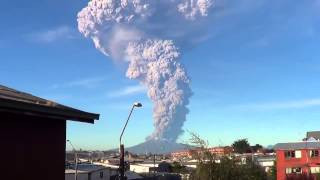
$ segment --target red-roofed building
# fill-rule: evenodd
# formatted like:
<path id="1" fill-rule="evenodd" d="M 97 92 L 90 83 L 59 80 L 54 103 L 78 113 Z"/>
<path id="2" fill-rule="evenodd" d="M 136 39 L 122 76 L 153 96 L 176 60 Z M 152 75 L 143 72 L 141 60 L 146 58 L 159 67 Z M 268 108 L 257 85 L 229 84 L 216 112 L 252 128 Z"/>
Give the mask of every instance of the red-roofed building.
<path id="1" fill-rule="evenodd" d="M 180 159 L 185 157 L 190 158 L 191 158 L 193 154 L 198 152 L 202 150 L 199 149 L 187 149 L 189 150 L 184 150 L 173 152 L 171 154 L 172 158 L 176 159 Z M 231 153 L 232 153 L 233 150 L 232 147 L 228 146 L 224 146 L 226 147 L 215 147 L 209 148 L 206 150 L 213 154 L 218 155 L 227 155 Z"/>
<path id="2" fill-rule="evenodd" d="M 277 170 L 277 180 L 286 180 L 292 178 L 296 178 L 303 177 L 307 179 L 316 179 L 314 174 L 320 173 L 320 142 L 316 141 L 315 142 L 305 141 L 306 142 L 284 143 L 280 143 L 275 145 L 276 154 Z"/>
<path id="3" fill-rule="evenodd" d="M 172 158 L 177 159 L 186 158 L 184 157 L 191 158 L 192 154 L 192 150 L 182 150 L 180 151 L 172 152 L 171 154 Z"/>
<path id="4" fill-rule="evenodd" d="M 233 149 L 233 148 L 229 146 L 224 146 L 226 147 L 217 147 L 209 148 L 208 151 L 213 154 L 218 155 L 226 155 L 232 153 Z"/>

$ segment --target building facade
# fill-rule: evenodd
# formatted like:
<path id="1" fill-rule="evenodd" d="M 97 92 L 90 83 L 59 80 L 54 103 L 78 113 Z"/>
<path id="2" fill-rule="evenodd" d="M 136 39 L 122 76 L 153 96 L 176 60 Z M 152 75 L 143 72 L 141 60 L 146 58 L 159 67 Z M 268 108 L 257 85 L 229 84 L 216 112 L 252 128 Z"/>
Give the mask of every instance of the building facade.
<path id="1" fill-rule="evenodd" d="M 302 177 L 309 179 L 315 179 L 316 174 L 320 173 L 320 142 L 318 141 L 313 142 L 307 141 L 302 142 L 290 143 L 280 143 L 275 145 L 277 165 L 277 180 L 286 180 L 286 179 Z"/>

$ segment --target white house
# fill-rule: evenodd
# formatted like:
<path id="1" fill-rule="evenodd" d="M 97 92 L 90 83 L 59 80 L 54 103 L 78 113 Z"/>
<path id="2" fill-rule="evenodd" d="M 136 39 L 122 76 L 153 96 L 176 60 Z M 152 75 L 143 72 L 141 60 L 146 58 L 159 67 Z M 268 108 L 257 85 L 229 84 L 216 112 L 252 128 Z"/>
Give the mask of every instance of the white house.
<path id="1" fill-rule="evenodd" d="M 132 171 L 138 173 L 147 173 L 152 172 L 157 169 L 158 165 L 158 163 L 152 164 L 154 163 L 138 163 L 134 164 L 130 164 L 130 171 Z"/>
<path id="2" fill-rule="evenodd" d="M 110 168 L 109 168 L 102 166 L 95 165 L 91 164 L 79 164 L 78 166 L 77 175 L 77 179 L 80 180 L 110 180 L 110 176 L 111 176 L 117 173 Z M 75 178 L 75 169 L 73 168 L 71 169 L 66 169 L 65 172 L 65 180 L 74 180 Z"/>

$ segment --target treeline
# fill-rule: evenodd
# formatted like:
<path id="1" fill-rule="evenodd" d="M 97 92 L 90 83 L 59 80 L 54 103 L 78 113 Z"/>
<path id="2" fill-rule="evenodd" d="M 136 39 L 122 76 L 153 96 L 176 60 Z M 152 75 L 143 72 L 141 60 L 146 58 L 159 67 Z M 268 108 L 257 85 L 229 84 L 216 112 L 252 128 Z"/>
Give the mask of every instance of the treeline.
<path id="1" fill-rule="evenodd" d="M 191 172 L 190 179 L 193 180 L 276 180 L 276 174 L 275 167 L 268 175 L 263 168 L 253 162 L 250 158 L 245 160 L 247 162 L 240 162 L 236 158 L 228 156 L 218 158 L 213 154 L 208 151 L 208 142 L 202 139 L 196 133 L 191 133 L 190 143 L 195 146 L 201 149 L 201 151 L 197 151 L 193 155 L 198 161 L 196 169 Z M 236 141 L 232 145 L 233 149 L 238 153 L 254 152 L 263 147 L 258 145 L 252 147 L 246 139 L 241 139 Z M 181 167 L 179 168 L 174 168 L 177 170 L 182 169 Z"/>

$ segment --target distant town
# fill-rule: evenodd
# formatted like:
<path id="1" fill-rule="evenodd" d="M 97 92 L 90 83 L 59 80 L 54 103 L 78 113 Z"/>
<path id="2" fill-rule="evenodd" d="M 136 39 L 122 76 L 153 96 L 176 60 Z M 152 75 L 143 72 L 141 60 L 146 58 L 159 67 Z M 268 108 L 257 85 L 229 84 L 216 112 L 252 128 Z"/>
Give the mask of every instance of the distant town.
<path id="1" fill-rule="evenodd" d="M 180 180 L 274 180 L 306 179 L 311 180 L 318 179 L 320 174 L 320 131 L 314 131 L 306 132 L 306 137 L 296 137 L 301 141 L 293 142 L 280 142 L 271 147 L 264 147 L 258 144 L 253 145 L 246 139 L 238 139 L 228 146 L 210 147 L 207 141 L 195 133 L 190 133 L 189 145 L 159 141 L 148 141 L 133 148 L 125 148 L 120 139 L 120 149 L 105 151 L 86 151 L 75 148 L 71 140 L 66 138 L 66 121 L 70 120 L 88 123 L 92 123 L 99 118 L 99 114 L 85 112 L 0 85 L 0 115 L 4 120 L 0 132 L 5 138 L 3 142 L 4 147 L 15 147 L 14 158 L 5 154 L 12 154 L 12 150 L 8 148 L 1 148 L 2 159 L 7 163 L 1 165 L 4 172 L 4 179 L 25 179 L 23 178 L 58 180 L 56 179 L 75 180 L 115 180 L 122 179 L 133 180 L 137 179 Z M 72 147 L 72 151 L 66 151 L 66 145 Z M 36 169 L 38 173 L 37 178 L 32 178 Z M 132 109 L 136 106 L 142 106 L 138 103 L 134 103 Z M 174 147 L 175 150 L 168 151 Z M 142 149 L 147 147 L 152 149 Z M 164 146 L 172 146 L 168 148 Z M 45 159 L 46 163 L 42 163 Z"/>
<path id="2" fill-rule="evenodd" d="M 254 145 L 250 145 L 247 139 L 239 139 L 229 146 L 208 147 L 204 144 L 197 146 L 189 146 L 184 149 L 164 154 L 155 154 L 149 153 L 143 154 L 137 154 L 125 151 L 126 179 L 179 179 L 185 180 L 194 179 L 206 179 L 203 174 L 198 177 L 196 173 L 206 163 L 216 166 L 212 173 L 217 173 L 215 179 L 221 179 L 229 173 L 232 174 L 229 163 L 234 163 L 237 167 L 242 167 L 243 173 L 251 174 L 252 178 L 241 178 L 241 173 L 226 179 L 265 179 L 269 180 L 284 179 L 315 179 L 319 177 L 320 169 L 320 131 L 307 132 L 306 137 L 302 137 L 300 141 L 279 143 L 272 147 L 264 147 L 258 144 Z M 66 168 L 66 180 L 70 180 L 74 179 L 75 169 L 75 153 L 77 153 L 78 159 L 78 176 L 83 177 L 80 179 L 89 179 L 85 177 L 107 176 L 107 179 L 117 179 L 119 164 L 120 151 L 67 151 Z"/>
<path id="3" fill-rule="evenodd" d="M 1 140 L 0 157 L 0 180 L 299 180 L 320 180 L 320 129 L 318 125 L 320 113 L 320 0 L 97 0 L 52 0 L 18 1 L 2 0 L 0 8 L 0 62 L 0 136 Z"/>

